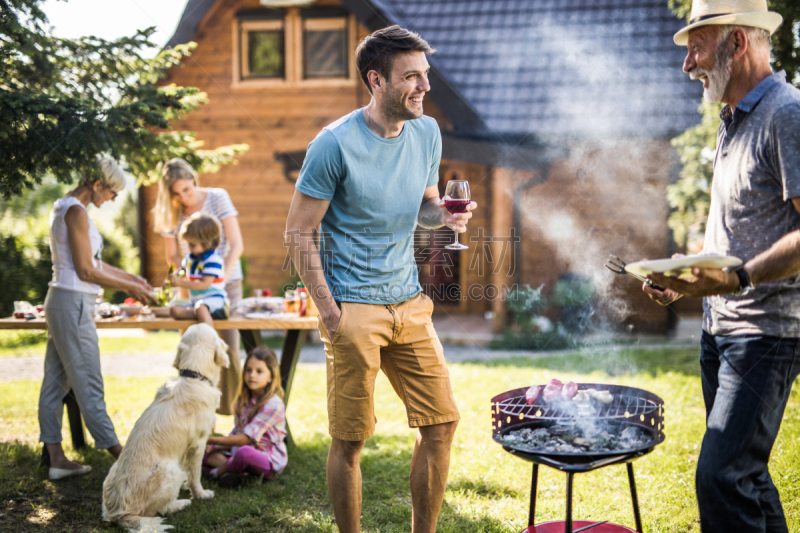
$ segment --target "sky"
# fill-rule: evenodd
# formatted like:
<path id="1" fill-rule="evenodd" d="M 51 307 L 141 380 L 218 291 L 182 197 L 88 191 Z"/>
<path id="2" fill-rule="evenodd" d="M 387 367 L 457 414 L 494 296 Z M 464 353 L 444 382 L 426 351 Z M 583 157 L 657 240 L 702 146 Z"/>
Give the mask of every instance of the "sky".
<path id="1" fill-rule="evenodd" d="M 109 40 L 132 35 L 138 30 L 154 26 L 158 29 L 150 39 L 162 47 L 172 35 L 188 0 L 47 0 L 41 5 L 53 28 L 53 34 L 59 37 L 70 38 L 92 35 Z"/>
<path id="2" fill-rule="evenodd" d="M 150 38 L 157 46 L 150 52 L 153 57 L 172 35 L 188 0 L 46 0 L 41 6 L 48 18 L 53 35 L 64 38 L 75 38 L 90 35 L 110 40 L 132 35 L 138 30 L 154 26 L 158 29 Z M 93 209 L 93 219 L 102 223 L 111 223 L 123 201 L 125 194 L 131 194 L 136 188 L 135 180 L 129 176 L 127 188 L 115 202 L 106 202 L 99 210 Z"/>

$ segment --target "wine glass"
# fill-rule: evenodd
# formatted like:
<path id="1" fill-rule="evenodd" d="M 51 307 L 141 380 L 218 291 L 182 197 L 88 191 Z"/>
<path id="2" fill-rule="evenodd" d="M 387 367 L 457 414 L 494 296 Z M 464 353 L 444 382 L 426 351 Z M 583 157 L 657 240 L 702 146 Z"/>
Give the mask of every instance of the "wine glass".
<path id="1" fill-rule="evenodd" d="M 444 198 L 445 202 L 444 206 L 451 214 L 462 213 L 466 212 L 470 202 L 470 190 L 468 182 L 463 180 L 450 180 L 447 184 Z M 444 247 L 453 250 L 463 250 L 469 248 L 458 242 L 458 233 L 455 233 L 455 242 Z"/>

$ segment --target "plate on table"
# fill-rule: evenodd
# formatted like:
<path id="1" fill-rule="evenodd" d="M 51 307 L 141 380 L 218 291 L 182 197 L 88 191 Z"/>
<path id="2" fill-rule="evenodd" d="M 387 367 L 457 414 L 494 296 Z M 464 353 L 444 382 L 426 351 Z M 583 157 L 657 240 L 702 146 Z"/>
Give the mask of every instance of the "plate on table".
<path id="1" fill-rule="evenodd" d="M 135 316 L 140 314 L 143 306 L 141 305 L 123 305 L 125 304 L 119 306 L 121 312 L 125 313 L 129 317 Z"/>
<path id="2" fill-rule="evenodd" d="M 626 265 L 625 270 L 630 273 L 645 277 L 653 273 L 660 273 L 665 275 L 681 277 L 682 276 L 691 275 L 691 268 L 696 267 L 712 269 L 720 269 L 736 267 L 742 264 L 741 259 L 730 256 L 704 255 L 695 255 L 677 258 L 642 261 Z"/>

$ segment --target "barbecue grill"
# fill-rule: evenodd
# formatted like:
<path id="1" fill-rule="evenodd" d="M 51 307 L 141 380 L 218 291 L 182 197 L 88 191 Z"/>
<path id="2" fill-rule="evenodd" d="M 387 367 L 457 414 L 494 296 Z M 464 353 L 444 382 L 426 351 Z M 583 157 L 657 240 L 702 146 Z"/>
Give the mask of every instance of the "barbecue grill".
<path id="1" fill-rule="evenodd" d="M 579 390 L 594 389 L 598 391 L 608 391 L 614 399 L 606 404 L 595 403 L 591 412 L 579 412 L 567 401 L 546 402 L 541 394 L 531 406 L 527 404 L 525 396 L 528 387 L 508 391 L 492 398 L 492 436 L 506 451 L 533 463 L 528 527 L 521 533 L 577 533 L 581 531 L 599 533 L 634 532 L 628 528 L 606 522 L 572 521 L 573 474 L 587 472 L 606 466 L 625 463 L 627 467 L 636 531 L 643 533 L 633 470 L 632 461 L 650 452 L 664 440 L 664 413 L 663 400 L 656 395 L 641 389 L 613 385 L 580 383 Z M 526 428 L 534 430 L 559 425 L 574 425 L 578 420 L 605 423 L 617 429 L 634 428 L 641 437 L 635 446 L 610 450 L 572 451 L 555 451 L 536 448 L 527 443 L 506 440 L 509 434 Z M 540 463 L 564 472 L 567 476 L 565 521 L 534 525 L 538 472 Z"/>

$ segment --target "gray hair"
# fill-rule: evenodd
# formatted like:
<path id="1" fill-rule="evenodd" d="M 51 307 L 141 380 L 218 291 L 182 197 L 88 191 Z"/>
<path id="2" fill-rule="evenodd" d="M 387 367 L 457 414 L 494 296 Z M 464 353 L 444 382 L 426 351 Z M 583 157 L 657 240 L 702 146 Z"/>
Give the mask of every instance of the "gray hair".
<path id="1" fill-rule="evenodd" d="M 772 49 L 772 45 L 771 36 L 768 30 L 751 26 L 723 25 L 719 25 L 720 29 L 718 35 L 718 45 L 726 42 L 735 29 L 742 29 L 746 35 L 751 47 L 768 51 L 771 55 Z"/>
<path id="2" fill-rule="evenodd" d="M 124 189 L 126 185 L 126 174 L 113 158 L 109 156 L 99 157 L 97 163 L 102 175 L 101 182 L 113 191 L 118 193 Z"/>

